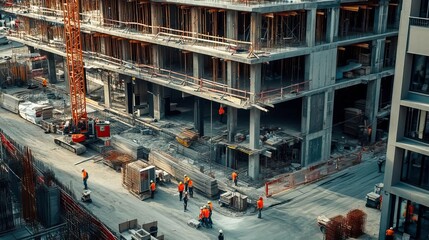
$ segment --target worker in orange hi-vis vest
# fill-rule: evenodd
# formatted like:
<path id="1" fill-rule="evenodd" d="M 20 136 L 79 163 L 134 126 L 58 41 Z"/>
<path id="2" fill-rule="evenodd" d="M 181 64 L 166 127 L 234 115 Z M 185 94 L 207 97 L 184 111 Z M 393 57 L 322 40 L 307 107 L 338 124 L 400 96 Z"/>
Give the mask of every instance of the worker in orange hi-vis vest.
<path id="1" fill-rule="evenodd" d="M 151 198 L 153 199 L 154 198 L 154 194 L 156 189 L 156 186 L 154 182 L 153 181 L 152 179 L 150 182 L 150 183 Z"/>
<path id="2" fill-rule="evenodd" d="M 181 182 L 179 182 L 178 187 L 179 196 L 179 200 L 182 201 L 183 192 L 185 187 L 183 183 Z"/>
<path id="3" fill-rule="evenodd" d="M 261 218 L 261 212 L 263 208 L 263 199 L 261 196 L 257 202 L 258 216 L 258 218 Z"/>
<path id="4" fill-rule="evenodd" d="M 188 184 L 189 191 L 189 195 L 192 199 L 193 197 L 193 180 L 191 179 L 189 179 Z"/>
<path id="5" fill-rule="evenodd" d="M 82 168 L 81 173 L 82 171 L 82 176 L 84 187 L 85 191 L 86 190 L 88 189 L 87 182 L 89 176 L 86 170 Z"/>
<path id="6" fill-rule="evenodd" d="M 48 82 L 46 78 L 43 78 L 42 83 L 43 90 L 45 93 L 46 89 L 46 88 L 48 84 Z"/>
<path id="7" fill-rule="evenodd" d="M 237 186 L 238 174 L 235 170 L 232 174 L 232 179 L 235 185 L 236 186 Z"/>
<path id="8" fill-rule="evenodd" d="M 388 240 L 392 240 L 394 239 L 394 235 L 395 233 L 392 226 L 391 228 L 390 226 L 390 228 L 386 230 L 386 235 L 385 239 Z"/>
<path id="9" fill-rule="evenodd" d="M 185 185 L 185 191 L 188 191 L 188 183 L 190 178 L 185 174 L 184 177 L 184 181 L 183 181 Z"/>
<path id="10" fill-rule="evenodd" d="M 220 107 L 218 111 L 219 117 L 220 117 L 219 122 L 222 123 L 223 123 L 223 118 L 225 114 L 225 111 L 222 105 L 220 105 Z"/>

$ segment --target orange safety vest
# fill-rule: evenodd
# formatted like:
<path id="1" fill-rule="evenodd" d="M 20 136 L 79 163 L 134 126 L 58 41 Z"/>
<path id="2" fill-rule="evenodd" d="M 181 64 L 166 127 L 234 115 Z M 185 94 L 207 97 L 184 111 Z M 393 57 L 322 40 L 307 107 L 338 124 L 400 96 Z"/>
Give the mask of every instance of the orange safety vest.
<path id="1" fill-rule="evenodd" d="M 188 182 L 188 187 L 193 187 L 193 182 L 190 178 Z"/>
<path id="2" fill-rule="evenodd" d="M 386 230 L 386 236 L 394 236 L 394 230 L 390 229 Z"/>
<path id="3" fill-rule="evenodd" d="M 263 200 L 261 199 L 260 198 L 257 202 L 257 207 L 258 209 L 262 209 L 263 207 Z"/>
<path id="4" fill-rule="evenodd" d="M 199 219 L 202 219 L 204 216 L 203 211 L 205 209 L 202 209 L 201 211 L 200 209 Z"/>
<path id="5" fill-rule="evenodd" d="M 183 192 L 184 190 L 184 184 L 183 183 L 178 185 L 178 190 L 179 192 Z"/>
<path id="6" fill-rule="evenodd" d="M 225 112 L 224 108 L 221 106 L 219 109 L 218 113 L 220 114 L 218 115 L 223 115 Z"/>
<path id="7" fill-rule="evenodd" d="M 87 172 L 84 170 L 82 173 L 82 178 L 85 179 L 87 178 Z"/>
<path id="8" fill-rule="evenodd" d="M 203 209 L 203 214 L 205 218 L 208 218 L 210 215 L 210 211 L 206 208 Z"/>
<path id="9" fill-rule="evenodd" d="M 46 87 L 48 82 L 47 81 L 46 79 L 43 79 L 42 83 L 43 87 Z"/>
<path id="10" fill-rule="evenodd" d="M 237 178 L 238 174 L 235 172 L 233 172 L 232 175 L 232 180 L 235 180 Z"/>
<path id="11" fill-rule="evenodd" d="M 211 212 L 213 208 L 213 203 L 209 203 L 208 205 L 210 210 Z"/>
<path id="12" fill-rule="evenodd" d="M 155 183 L 153 181 L 150 186 L 151 191 L 155 191 L 156 187 Z"/>

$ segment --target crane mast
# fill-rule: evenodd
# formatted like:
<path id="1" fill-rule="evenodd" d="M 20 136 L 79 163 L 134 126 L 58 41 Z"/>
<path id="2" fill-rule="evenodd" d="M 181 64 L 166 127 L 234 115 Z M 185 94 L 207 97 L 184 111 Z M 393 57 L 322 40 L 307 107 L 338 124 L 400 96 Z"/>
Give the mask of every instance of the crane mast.
<path id="1" fill-rule="evenodd" d="M 68 73 L 71 104 L 71 110 L 73 125 L 77 127 L 81 124 L 85 124 L 84 128 L 86 129 L 87 122 L 86 99 L 84 75 L 83 53 L 82 50 L 81 38 L 79 8 L 79 0 L 65 0 L 63 12 L 64 14 L 64 23 L 66 47 L 66 56 Z"/>

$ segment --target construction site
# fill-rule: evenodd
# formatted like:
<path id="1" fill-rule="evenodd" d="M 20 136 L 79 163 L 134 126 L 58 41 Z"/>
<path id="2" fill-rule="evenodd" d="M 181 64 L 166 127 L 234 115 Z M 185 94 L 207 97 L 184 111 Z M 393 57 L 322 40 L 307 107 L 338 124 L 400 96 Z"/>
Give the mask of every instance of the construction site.
<path id="1" fill-rule="evenodd" d="M 295 0 L 273 1 L 224 0 L 220 1 L 72 0 L 1 0 L 0 15 L 7 39 L 21 46 L 7 49 L 0 46 L 0 104 L 2 108 L 0 130 L 2 150 L 0 168 L 0 217 L 5 224 L 0 225 L 0 238 L 15 239 L 183 239 L 215 239 L 219 229 L 229 229 L 232 239 L 250 239 L 232 226 L 251 227 L 242 222 L 248 217 L 255 217 L 257 199 L 263 196 L 268 206 L 288 203 L 285 191 L 307 186 L 352 169 L 371 167 L 375 158 L 383 155 L 388 130 L 401 5 L 402 0 Z M 167 208 L 172 205 L 182 210 L 182 202 L 178 203 L 177 182 L 184 181 L 184 174 L 193 179 L 196 197 L 190 199 L 193 212 L 185 218 Z M 347 198 L 362 198 L 351 206 L 344 205 L 341 213 L 333 209 L 316 213 L 336 215 L 349 213 L 374 224 L 380 216 L 378 210 L 355 210 L 346 207 L 360 208 L 366 195 L 356 191 Z M 197 230 L 192 220 L 198 219 L 198 209 L 208 201 L 219 202 L 214 211 L 215 230 Z M 306 227 L 307 234 L 294 236 L 289 239 L 321 239 L 327 235 L 319 233 L 315 217 L 311 213 L 313 225 Z M 89 187 L 93 201 L 87 203 L 81 185 L 81 168 L 89 170 Z M 375 173 L 372 177 L 363 175 L 367 181 L 361 187 L 364 193 L 383 178 Z M 357 233 L 377 240 L 378 228 Z M 150 181 L 158 183 L 155 198 L 150 198 Z M 234 185 L 230 177 L 233 172 L 238 172 L 238 185 Z M 143 207 L 135 210 L 124 210 L 125 205 Z M 22 233 L 1 235 L 18 228 Z M 286 239 L 278 233 L 271 239 Z M 352 224 L 361 226 L 361 219 Z M 281 222 L 269 228 L 281 227 Z"/>

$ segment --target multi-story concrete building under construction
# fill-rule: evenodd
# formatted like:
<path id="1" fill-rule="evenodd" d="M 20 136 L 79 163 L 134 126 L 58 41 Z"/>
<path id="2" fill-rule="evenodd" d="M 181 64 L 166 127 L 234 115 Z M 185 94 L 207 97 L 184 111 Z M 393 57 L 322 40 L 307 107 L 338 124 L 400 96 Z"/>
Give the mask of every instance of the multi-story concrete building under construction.
<path id="1" fill-rule="evenodd" d="M 332 150 L 377 141 L 387 130 L 402 0 L 288 0 L 274 1 L 220 0 L 193 1 L 157 0 L 80 0 L 82 46 L 84 53 L 87 93 L 89 97 L 111 111 L 136 120 L 151 119 L 172 121 L 182 128 L 193 128 L 203 140 L 205 136 L 211 136 L 212 156 L 218 164 L 236 169 L 253 179 L 269 177 L 272 171 L 280 170 L 294 163 L 306 166 L 329 159 Z M 37 1 L 21 0 L 6 2 L 1 10 L 3 19 L 14 21 L 7 36 L 11 40 L 23 43 L 47 58 L 50 85 L 59 84 L 57 71 L 64 66 L 65 49 L 62 0 Z M 221 106 L 225 111 L 225 116 L 218 116 Z M 399 65 L 407 67 L 413 61 L 409 61 Z M 413 104 L 413 109 L 420 108 L 421 104 Z M 418 27 L 417 35 L 425 32 Z M 421 151 L 413 148 L 413 155 Z"/>
<path id="2" fill-rule="evenodd" d="M 429 1 L 425 0 L 403 1 L 399 34 L 397 58 L 392 103 L 392 109 L 385 175 L 385 190 L 383 198 L 382 214 L 380 228 L 380 239 L 384 239 L 384 231 L 388 228 L 393 227 L 397 235 L 405 236 L 401 239 L 429 239 L 429 233 L 429 114 L 429 74 L 429 49 L 423 40 L 429 37 Z"/>

